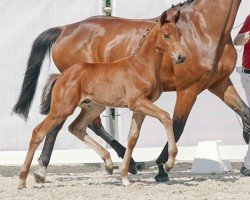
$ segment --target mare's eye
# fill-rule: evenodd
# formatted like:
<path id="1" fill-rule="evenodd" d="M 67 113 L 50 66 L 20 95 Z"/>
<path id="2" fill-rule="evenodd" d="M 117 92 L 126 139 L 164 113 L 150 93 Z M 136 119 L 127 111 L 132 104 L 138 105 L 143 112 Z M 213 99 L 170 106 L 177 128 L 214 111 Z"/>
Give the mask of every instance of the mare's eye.
<path id="1" fill-rule="evenodd" d="M 166 39 L 170 38 L 170 34 L 163 34 L 165 39 Z"/>

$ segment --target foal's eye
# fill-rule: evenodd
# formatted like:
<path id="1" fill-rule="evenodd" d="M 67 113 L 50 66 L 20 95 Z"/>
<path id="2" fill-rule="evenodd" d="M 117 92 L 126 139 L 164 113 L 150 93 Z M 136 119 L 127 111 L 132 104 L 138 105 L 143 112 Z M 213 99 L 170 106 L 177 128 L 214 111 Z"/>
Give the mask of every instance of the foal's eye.
<path id="1" fill-rule="evenodd" d="M 163 34 L 165 39 L 166 39 L 170 38 L 170 34 Z"/>

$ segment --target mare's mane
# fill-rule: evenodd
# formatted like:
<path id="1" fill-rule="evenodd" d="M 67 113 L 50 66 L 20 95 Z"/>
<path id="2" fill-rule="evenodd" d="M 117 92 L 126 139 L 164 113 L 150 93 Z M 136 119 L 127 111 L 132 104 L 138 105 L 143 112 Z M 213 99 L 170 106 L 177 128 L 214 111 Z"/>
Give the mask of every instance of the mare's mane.
<path id="1" fill-rule="evenodd" d="M 172 5 L 172 7 L 170 8 L 181 7 L 185 5 L 188 5 L 194 2 L 194 0 L 187 0 L 187 1 L 180 3 L 176 5 Z"/>

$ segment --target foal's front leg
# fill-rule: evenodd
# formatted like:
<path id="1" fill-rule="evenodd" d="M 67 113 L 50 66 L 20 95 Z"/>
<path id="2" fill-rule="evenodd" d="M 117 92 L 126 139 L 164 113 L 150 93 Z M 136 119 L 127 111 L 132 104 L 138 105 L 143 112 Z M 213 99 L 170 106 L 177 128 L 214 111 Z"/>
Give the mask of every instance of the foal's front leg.
<path id="1" fill-rule="evenodd" d="M 116 152 L 119 157 L 123 159 L 125 154 L 126 148 L 119 143 L 114 137 L 106 132 L 101 122 L 100 115 L 99 117 L 89 124 L 88 128 L 89 128 L 96 134 L 106 141 Z M 136 163 L 132 157 L 131 158 L 129 168 L 129 172 L 132 174 L 137 174 L 137 168 Z"/>
<path id="2" fill-rule="evenodd" d="M 181 91 L 177 91 L 177 97 L 173 118 L 173 128 L 175 137 L 175 141 L 178 142 L 183 132 L 187 119 L 192 108 L 196 100 L 197 96 L 197 89 L 194 87 L 190 87 L 186 89 Z M 168 160 L 168 142 L 167 142 L 158 158 L 157 158 L 156 162 L 158 166 L 160 172 L 156 175 L 155 180 L 158 182 L 165 182 L 169 180 L 168 178 L 168 174 L 165 172 L 164 165 Z"/>
<path id="3" fill-rule="evenodd" d="M 173 123 L 171 119 L 171 118 L 167 112 L 161 109 L 152 103 L 152 102 L 145 98 L 141 97 L 136 102 L 134 106 L 134 110 L 135 112 L 139 112 L 156 118 L 159 119 L 162 124 L 163 124 L 167 131 L 168 141 L 169 145 L 168 146 L 168 154 L 169 156 L 166 165 L 166 170 L 168 171 L 173 168 L 174 162 L 175 162 L 175 158 L 178 152 L 178 149 L 176 145 L 173 129 Z"/>
<path id="4" fill-rule="evenodd" d="M 145 118 L 145 115 L 137 113 L 134 112 L 132 117 L 131 124 L 130 132 L 128 136 L 128 143 L 126 151 L 124 156 L 123 163 L 121 167 L 121 175 L 123 184 L 126 186 L 130 185 L 130 183 L 128 177 L 128 172 L 131 158 L 133 150 L 137 142 L 142 124 Z"/>

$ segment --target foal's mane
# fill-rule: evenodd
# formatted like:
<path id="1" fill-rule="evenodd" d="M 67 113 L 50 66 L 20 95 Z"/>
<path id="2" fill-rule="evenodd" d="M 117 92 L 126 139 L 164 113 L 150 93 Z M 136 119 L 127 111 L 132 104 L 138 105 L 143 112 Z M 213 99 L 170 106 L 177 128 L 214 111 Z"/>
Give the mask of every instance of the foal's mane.
<path id="1" fill-rule="evenodd" d="M 196 0 L 187 0 L 187 1 L 180 3 L 176 5 L 172 5 L 172 7 L 170 8 L 181 7 L 185 5 L 189 5 L 195 1 Z"/>
<path id="2" fill-rule="evenodd" d="M 150 29 L 146 29 L 146 34 L 143 34 L 143 37 L 141 39 L 138 47 L 135 51 L 133 55 L 135 55 L 137 52 L 138 54 L 138 52 L 142 46 L 144 42 L 147 38 L 148 34 L 155 28 L 157 24 L 153 26 L 154 27 Z"/>
<path id="3" fill-rule="evenodd" d="M 151 29 L 147 29 L 147 33 L 145 35 L 144 33 L 142 38 L 143 39 L 141 39 L 138 47 L 135 51 L 133 55 L 137 53 L 142 46 L 147 37 L 149 33 L 155 26 Z M 196 0 L 186 0 L 185 2 L 181 2 L 175 5 L 172 5 L 170 9 L 177 7 L 182 7 L 186 5 L 189 5 L 195 1 Z M 157 22 L 160 20 L 158 19 L 154 20 Z"/>

